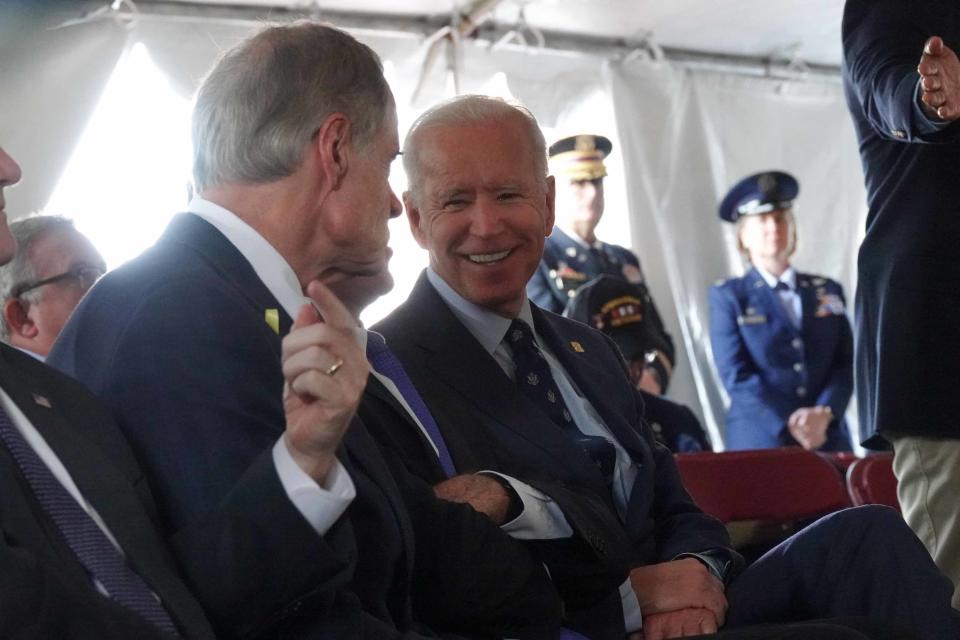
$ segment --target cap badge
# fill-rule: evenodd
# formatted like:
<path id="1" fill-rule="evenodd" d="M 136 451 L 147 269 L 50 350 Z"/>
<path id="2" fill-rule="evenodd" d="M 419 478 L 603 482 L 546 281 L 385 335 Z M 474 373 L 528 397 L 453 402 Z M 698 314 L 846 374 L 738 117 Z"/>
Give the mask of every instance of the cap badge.
<path id="1" fill-rule="evenodd" d="M 595 137 L 591 135 L 578 135 L 575 140 L 575 151 L 594 151 L 596 148 L 596 144 Z"/>
<path id="2" fill-rule="evenodd" d="M 776 191 L 778 187 L 777 176 L 771 173 L 762 174 L 758 179 L 758 186 L 764 194 L 769 194 Z"/>

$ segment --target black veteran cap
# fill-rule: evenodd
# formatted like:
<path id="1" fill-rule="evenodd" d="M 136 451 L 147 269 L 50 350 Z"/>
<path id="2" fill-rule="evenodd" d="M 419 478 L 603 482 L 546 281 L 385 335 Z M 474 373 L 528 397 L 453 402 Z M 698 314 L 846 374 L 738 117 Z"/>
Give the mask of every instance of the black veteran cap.
<path id="1" fill-rule="evenodd" d="M 642 358 L 651 347 L 646 334 L 644 297 L 642 291 L 634 284 L 615 276 L 605 275 L 596 278 L 579 289 L 575 297 L 568 303 L 565 313 L 567 317 L 584 323 L 609 335 L 617 345 L 627 360 Z"/>
<path id="2" fill-rule="evenodd" d="M 792 175 L 779 171 L 768 171 L 749 176 L 741 180 L 731 188 L 719 205 L 720 218 L 729 222 L 735 222 L 740 216 L 764 214 L 772 211 L 790 208 L 799 191 L 799 184 Z"/>
<path id="3" fill-rule="evenodd" d="M 605 177 L 607 173 L 603 160 L 610 152 L 612 148 L 612 142 L 607 137 L 591 134 L 582 134 L 564 138 L 551 145 L 549 149 L 550 172 L 556 176 L 563 176 L 572 181 L 591 180 Z"/>

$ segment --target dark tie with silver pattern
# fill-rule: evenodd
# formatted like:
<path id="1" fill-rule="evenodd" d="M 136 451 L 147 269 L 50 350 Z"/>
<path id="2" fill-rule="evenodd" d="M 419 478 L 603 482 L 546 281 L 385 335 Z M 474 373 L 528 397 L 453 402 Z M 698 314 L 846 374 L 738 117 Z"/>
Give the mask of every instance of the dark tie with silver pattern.
<path id="1" fill-rule="evenodd" d="M 582 448 L 599 469 L 609 486 L 612 482 L 616 458 L 616 452 L 612 444 L 605 437 L 584 435 L 577 426 L 558 388 L 547 361 L 537 345 L 532 330 L 526 322 L 516 318 L 511 324 L 505 339 L 510 347 L 516 367 L 516 384 L 521 393 L 527 397 Z"/>

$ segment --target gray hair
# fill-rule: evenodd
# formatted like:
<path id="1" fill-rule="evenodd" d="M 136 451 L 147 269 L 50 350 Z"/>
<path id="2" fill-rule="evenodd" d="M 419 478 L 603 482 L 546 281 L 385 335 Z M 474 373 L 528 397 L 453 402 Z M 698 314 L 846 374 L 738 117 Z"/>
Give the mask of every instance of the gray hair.
<path id="1" fill-rule="evenodd" d="M 193 113 L 194 181 L 197 192 L 228 182 L 265 183 L 291 175 L 300 164 L 304 148 L 325 119 L 332 113 L 344 113 L 351 122 L 354 145 L 363 148 L 381 128 L 393 96 L 383 75 L 381 61 L 372 50 L 342 30 L 318 22 L 298 21 L 290 24 L 267 27 L 225 53 L 206 77 L 199 90 Z"/>
<path id="2" fill-rule="evenodd" d="M 4 305 L 12 296 L 14 289 L 20 285 L 34 281 L 37 277 L 35 267 L 28 258 L 35 243 L 47 233 L 61 229 L 75 231 L 73 221 L 60 216 L 32 216 L 10 223 L 9 228 L 17 246 L 14 258 L 0 267 L 0 294 Z M 0 322 L 0 340 L 7 341 L 9 337 L 9 328 L 4 317 Z M 23 294 L 21 298 L 31 303 L 36 301 L 41 292 L 34 290 Z"/>
<path id="3" fill-rule="evenodd" d="M 517 103 L 490 96 L 470 94 L 455 97 L 435 105 L 420 115 L 410 128 L 404 140 L 402 156 L 404 169 L 408 179 L 408 188 L 415 201 L 419 199 L 419 192 L 422 185 L 418 147 L 416 138 L 420 132 L 430 127 L 454 125 L 465 125 L 505 119 L 518 114 L 522 117 L 527 135 L 537 163 L 536 170 L 538 175 L 546 176 L 548 172 L 546 146 L 543 134 L 534 115 L 525 107 Z"/>

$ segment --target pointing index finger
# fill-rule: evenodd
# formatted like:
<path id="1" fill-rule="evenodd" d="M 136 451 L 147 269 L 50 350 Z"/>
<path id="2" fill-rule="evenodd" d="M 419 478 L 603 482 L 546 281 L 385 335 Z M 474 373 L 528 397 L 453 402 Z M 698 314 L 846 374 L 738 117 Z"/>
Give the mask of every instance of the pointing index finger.
<path id="1" fill-rule="evenodd" d="M 926 42 L 924 48 L 924 53 L 928 55 L 938 56 L 942 53 L 943 43 L 942 39 L 937 36 L 931 36 Z"/>
<path id="2" fill-rule="evenodd" d="M 333 327 L 348 329 L 356 327 L 357 321 L 351 313 L 328 287 L 318 280 L 313 280 L 307 286 L 306 293 L 313 303 L 316 310 L 320 315 L 323 322 Z"/>

